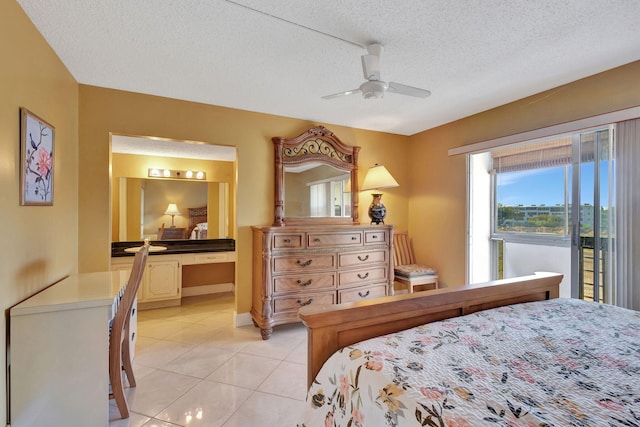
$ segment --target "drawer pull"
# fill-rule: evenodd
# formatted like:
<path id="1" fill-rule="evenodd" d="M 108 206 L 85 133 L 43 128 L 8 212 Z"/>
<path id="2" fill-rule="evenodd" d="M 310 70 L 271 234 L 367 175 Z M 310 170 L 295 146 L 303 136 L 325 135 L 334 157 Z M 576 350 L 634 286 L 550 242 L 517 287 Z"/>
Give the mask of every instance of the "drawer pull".
<path id="1" fill-rule="evenodd" d="M 357 237 L 353 236 L 352 235 L 351 240 L 355 241 L 356 239 L 357 241 Z"/>
<path id="2" fill-rule="evenodd" d="M 372 238 L 374 239 L 377 239 L 378 236 L 374 234 L 373 236 L 372 234 Z"/>
<path id="3" fill-rule="evenodd" d="M 285 239 L 284 238 L 284 243 L 291 243 L 291 239 L 287 239 L 289 238 Z"/>
<path id="4" fill-rule="evenodd" d="M 303 262 L 300 260 L 296 260 L 297 264 L 304 268 L 312 264 L 312 259 L 307 260 L 309 261 Z"/>
<path id="5" fill-rule="evenodd" d="M 301 301 L 303 300 L 298 299 L 297 301 L 298 303 L 301 307 L 309 305 L 312 303 L 313 298 L 309 298 L 306 302 Z"/>
<path id="6" fill-rule="evenodd" d="M 308 281 L 304 282 L 298 279 L 297 282 L 297 284 L 303 287 L 305 287 L 311 285 L 313 281 L 313 279 L 309 279 Z"/>
<path id="7" fill-rule="evenodd" d="M 316 238 L 315 237 L 314 242 L 319 243 L 320 242 L 320 238 Z"/>
<path id="8" fill-rule="evenodd" d="M 369 272 L 365 273 L 364 275 L 362 275 L 359 273 L 356 275 L 361 279 L 365 279 L 369 276 Z"/>
<path id="9" fill-rule="evenodd" d="M 357 258 L 361 261 L 363 262 L 368 260 L 369 259 L 369 255 L 368 253 L 365 257 L 361 257 L 359 254 Z"/>
<path id="10" fill-rule="evenodd" d="M 365 298 L 365 297 L 369 296 L 370 292 L 370 290 L 369 290 L 363 294 L 360 290 L 358 293 L 358 294 L 361 298 Z"/>

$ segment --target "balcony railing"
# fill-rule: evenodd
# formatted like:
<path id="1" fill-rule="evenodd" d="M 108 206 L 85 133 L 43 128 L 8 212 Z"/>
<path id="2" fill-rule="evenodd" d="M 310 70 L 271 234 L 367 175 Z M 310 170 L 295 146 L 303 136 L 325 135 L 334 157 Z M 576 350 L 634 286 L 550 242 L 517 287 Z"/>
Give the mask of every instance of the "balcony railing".
<path id="1" fill-rule="evenodd" d="M 580 298 L 586 300 L 600 302 L 605 302 L 606 291 L 610 285 L 608 282 L 608 274 L 609 244 L 612 239 L 605 237 L 601 237 L 599 243 L 599 256 L 596 258 L 595 237 L 581 236 L 580 241 Z M 597 292 L 593 292 L 596 290 L 597 285 Z"/>

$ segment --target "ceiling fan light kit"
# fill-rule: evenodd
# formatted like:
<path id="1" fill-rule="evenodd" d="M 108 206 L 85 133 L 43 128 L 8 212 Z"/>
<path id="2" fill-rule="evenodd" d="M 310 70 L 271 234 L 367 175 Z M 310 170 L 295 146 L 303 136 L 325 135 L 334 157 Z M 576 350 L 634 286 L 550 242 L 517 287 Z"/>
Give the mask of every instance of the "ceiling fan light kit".
<path id="1" fill-rule="evenodd" d="M 384 93 L 387 89 L 387 84 L 381 81 L 375 80 L 371 80 L 365 82 L 361 84 L 360 89 L 364 98 L 366 99 L 377 98 L 382 98 L 384 95 Z"/>
<path id="2" fill-rule="evenodd" d="M 328 95 L 321 97 L 324 99 L 331 99 L 360 93 L 366 99 L 372 99 L 383 98 L 386 91 L 390 92 L 413 97 L 426 98 L 432 93 L 427 90 L 414 87 L 394 82 L 386 83 L 380 79 L 380 57 L 383 50 L 383 46 L 377 43 L 367 46 L 367 54 L 361 56 L 363 75 L 366 81 L 361 84 L 358 89 L 351 90 Z"/>

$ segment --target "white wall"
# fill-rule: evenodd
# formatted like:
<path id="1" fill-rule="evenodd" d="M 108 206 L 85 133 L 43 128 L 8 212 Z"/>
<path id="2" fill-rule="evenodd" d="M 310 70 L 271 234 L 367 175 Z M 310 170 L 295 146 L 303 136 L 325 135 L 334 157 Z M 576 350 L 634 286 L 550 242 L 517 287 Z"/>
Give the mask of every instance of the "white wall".
<path id="1" fill-rule="evenodd" d="M 565 275 L 560 285 L 560 297 L 570 298 L 571 294 L 570 283 L 571 285 L 571 247 L 566 247 L 539 245 L 535 244 L 515 243 L 505 241 L 504 248 L 504 278 L 513 278 L 513 277 L 533 274 L 537 271 L 542 271 L 559 273 Z"/>
<path id="2" fill-rule="evenodd" d="M 491 243 L 490 239 L 491 223 L 491 176 L 489 172 L 491 165 L 491 153 L 476 154 L 469 156 L 469 215 L 468 222 L 469 232 L 468 237 L 469 241 L 468 256 L 468 283 L 478 283 L 491 280 Z"/>

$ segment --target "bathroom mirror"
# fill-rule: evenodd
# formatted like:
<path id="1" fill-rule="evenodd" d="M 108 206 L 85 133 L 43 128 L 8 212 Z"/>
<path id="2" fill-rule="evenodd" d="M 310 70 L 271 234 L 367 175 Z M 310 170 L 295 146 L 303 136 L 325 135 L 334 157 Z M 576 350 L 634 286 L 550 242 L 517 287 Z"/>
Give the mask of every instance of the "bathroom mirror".
<path id="1" fill-rule="evenodd" d="M 330 131 L 322 126 L 317 126 L 294 138 L 272 137 L 275 150 L 275 196 L 274 225 L 281 226 L 287 224 L 340 223 L 358 223 L 358 199 L 357 158 L 360 147 L 347 145 L 342 142 Z"/>
<path id="2" fill-rule="evenodd" d="M 114 204 L 117 208 L 114 212 L 115 227 L 117 234 L 111 241 L 137 241 L 147 238 L 151 240 L 212 239 L 229 237 L 228 226 L 228 184 L 216 182 L 168 180 L 149 178 L 120 177 L 117 181 L 117 187 L 112 191 L 118 200 Z M 166 214 L 170 202 L 178 209 L 174 215 Z M 175 233 L 169 233 L 169 228 L 174 228 Z M 164 230 L 161 237 L 160 230 Z"/>
<path id="3" fill-rule="evenodd" d="M 207 144 L 201 142 L 173 140 L 164 138 L 111 134 L 111 242 L 138 241 L 147 238 L 152 240 L 213 239 L 235 238 L 235 203 L 236 147 Z M 170 205 L 176 206 L 172 217 Z"/>

